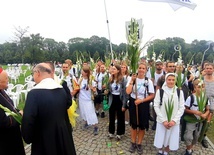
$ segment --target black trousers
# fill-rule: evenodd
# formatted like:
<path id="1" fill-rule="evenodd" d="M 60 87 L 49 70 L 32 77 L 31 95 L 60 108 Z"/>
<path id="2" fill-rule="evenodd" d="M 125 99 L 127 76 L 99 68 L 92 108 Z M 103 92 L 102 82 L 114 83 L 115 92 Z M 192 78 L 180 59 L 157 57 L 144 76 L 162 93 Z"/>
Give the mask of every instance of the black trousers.
<path id="1" fill-rule="evenodd" d="M 113 95 L 113 100 L 111 106 L 109 110 L 109 133 L 114 134 L 115 132 L 115 118 L 117 115 L 117 129 L 116 133 L 117 135 L 121 135 L 125 134 L 125 114 L 122 110 L 122 101 L 120 99 L 120 95 Z"/>

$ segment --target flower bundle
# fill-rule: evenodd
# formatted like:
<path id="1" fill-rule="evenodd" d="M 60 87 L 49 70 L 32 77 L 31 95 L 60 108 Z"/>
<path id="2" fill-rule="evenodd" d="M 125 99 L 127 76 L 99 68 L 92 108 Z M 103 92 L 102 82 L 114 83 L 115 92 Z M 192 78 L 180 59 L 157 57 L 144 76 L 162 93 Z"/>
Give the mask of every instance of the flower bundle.
<path id="1" fill-rule="evenodd" d="M 106 56 L 105 57 L 105 67 L 109 68 L 108 67 L 110 66 L 111 62 L 111 58 Z"/>
<path id="2" fill-rule="evenodd" d="M 89 86 L 92 86 L 92 81 L 96 78 L 92 75 L 90 75 L 89 80 Z M 92 89 L 91 92 L 91 99 L 94 100 L 95 95 L 96 95 L 94 91 Z"/>
<path id="3" fill-rule="evenodd" d="M 96 72 L 95 71 L 95 68 L 96 64 L 93 58 L 89 57 L 90 59 L 90 68 L 92 73 Z"/>
<path id="4" fill-rule="evenodd" d="M 136 73 L 137 72 L 138 64 L 140 53 L 140 44 L 141 42 L 139 38 L 138 39 L 138 35 L 141 35 L 139 34 L 138 33 L 139 25 L 136 20 L 132 18 L 131 21 L 130 28 L 130 32 L 127 38 L 128 38 L 128 54 L 130 58 L 131 64 L 130 62 L 130 66 L 132 73 Z"/>
<path id="5" fill-rule="evenodd" d="M 109 82 L 109 74 L 107 72 L 106 74 L 103 78 L 102 82 L 102 86 L 103 86 L 107 87 Z"/>
<path id="6" fill-rule="evenodd" d="M 163 50 L 162 49 L 157 59 L 163 62 L 164 62 L 164 59 L 165 51 Z"/>
<path id="7" fill-rule="evenodd" d="M 76 60 L 78 74 L 78 77 L 80 77 L 81 71 L 81 66 L 83 63 L 83 62 L 80 55 L 79 56 L 78 52 L 76 52 L 77 62 Z"/>
<path id="8" fill-rule="evenodd" d="M 0 103 L 0 108 L 4 110 L 7 116 L 12 116 L 20 125 L 22 121 L 22 115 L 21 114 L 17 112 L 17 113 L 10 110 L 6 107 L 5 107 L 1 104 Z"/>
<path id="9" fill-rule="evenodd" d="M 155 76 L 155 67 L 156 55 L 153 49 L 153 53 L 152 60 L 153 60 L 152 65 L 150 69 L 151 76 L 154 80 Z"/>
<path id="10" fill-rule="evenodd" d="M 166 104 L 165 102 L 165 109 L 167 117 L 168 122 L 170 122 L 172 117 L 174 106 L 173 95 L 175 90 L 175 86 L 173 89 L 173 92 L 170 99 L 169 98 Z"/>
<path id="11" fill-rule="evenodd" d="M 201 90 L 199 95 L 196 95 L 196 99 L 198 104 L 198 109 L 200 112 L 204 112 L 205 107 L 207 103 L 207 98 L 205 93 L 202 89 L 203 82 L 200 78 L 200 81 L 198 85 L 199 86 L 201 86 Z"/>
<path id="12" fill-rule="evenodd" d="M 176 65 L 180 67 L 178 71 L 177 70 L 177 74 L 176 83 L 177 87 L 181 89 L 183 84 L 184 84 L 185 81 L 187 76 L 187 72 L 186 70 L 184 74 L 182 77 L 183 64 L 181 63 L 183 63 L 181 51 L 179 49 L 179 53 L 178 62 L 177 60 Z"/>

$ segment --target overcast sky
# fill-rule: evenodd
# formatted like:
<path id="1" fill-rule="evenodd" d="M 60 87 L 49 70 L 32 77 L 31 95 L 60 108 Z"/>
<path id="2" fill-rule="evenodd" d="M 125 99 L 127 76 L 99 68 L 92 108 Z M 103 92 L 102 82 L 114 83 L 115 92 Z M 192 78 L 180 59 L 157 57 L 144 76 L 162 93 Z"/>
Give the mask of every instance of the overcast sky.
<path id="1" fill-rule="evenodd" d="M 78 37 L 89 38 L 93 35 L 95 35 L 109 39 L 106 21 L 106 16 L 104 0 L 26 0 L 1 0 L 0 5 L 1 6 L 0 13 L 0 42 L 1 44 L 11 40 L 15 31 L 14 27 L 20 27 L 24 28 L 29 26 L 29 34 L 33 34 L 40 33 L 41 37 L 55 39 L 57 42 L 62 41 L 67 43 L 70 38 Z M 106 0 L 107 13 L 109 22 L 110 35 L 112 43 L 119 44 L 123 42 L 126 43 L 125 22 L 133 18 L 139 19 L 142 18 L 144 26 L 143 31 L 143 38 L 142 42 L 146 42 L 150 38 L 154 36 L 154 39 L 164 39 L 168 37 L 180 37 L 190 44 L 194 39 L 203 40 L 210 40 L 214 41 L 214 21 L 213 23 L 214 15 L 214 0 L 193 0 L 198 6 L 193 10 L 183 7 L 176 11 L 175 11 L 166 3 L 148 2 L 144 2 L 136 0 Z"/>

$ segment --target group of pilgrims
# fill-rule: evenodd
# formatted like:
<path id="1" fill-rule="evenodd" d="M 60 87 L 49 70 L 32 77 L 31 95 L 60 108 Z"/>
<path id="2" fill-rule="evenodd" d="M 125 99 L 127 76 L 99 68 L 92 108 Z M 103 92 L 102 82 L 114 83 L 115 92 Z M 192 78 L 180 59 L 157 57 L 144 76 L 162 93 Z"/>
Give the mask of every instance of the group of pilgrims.
<path id="1" fill-rule="evenodd" d="M 89 63 L 83 63 L 80 71 L 74 66 L 70 58 L 60 65 L 62 71 L 58 73 L 57 79 L 66 81 L 71 93 L 72 97 L 78 104 L 79 112 L 80 116 L 84 121 L 83 129 L 85 130 L 90 126 L 94 126 L 93 135 L 99 134 L 98 116 L 103 117 L 109 116 L 108 138 L 120 140 L 125 133 L 125 126 L 128 122 L 130 126 L 130 131 L 131 135 L 130 139 L 131 143 L 129 149 L 131 153 L 137 152 L 139 154 L 143 154 L 143 149 L 142 145 L 145 133 L 149 128 L 149 120 L 153 119 L 152 130 L 155 130 L 154 145 L 157 149 L 157 155 L 166 155 L 171 151 L 178 151 L 180 135 L 186 146 L 185 155 L 192 155 L 194 146 L 197 142 L 201 142 L 203 146 L 207 148 L 206 133 L 213 114 L 214 106 L 214 79 L 213 75 L 214 69 L 214 63 L 205 62 L 202 66 L 190 65 L 184 68 L 184 64 L 170 61 L 164 62 L 160 60 L 140 61 L 138 65 L 137 73 L 131 73 L 127 61 L 120 61 L 112 60 L 111 64 L 107 67 L 101 60 L 97 61 L 94 69 L 91 69 Z M 153 76 L 152 67 L 156 68 Z M 178 85 L 179 78 L 182 83 Z M 104 105 L 106 99 L 108 103 Z"/>

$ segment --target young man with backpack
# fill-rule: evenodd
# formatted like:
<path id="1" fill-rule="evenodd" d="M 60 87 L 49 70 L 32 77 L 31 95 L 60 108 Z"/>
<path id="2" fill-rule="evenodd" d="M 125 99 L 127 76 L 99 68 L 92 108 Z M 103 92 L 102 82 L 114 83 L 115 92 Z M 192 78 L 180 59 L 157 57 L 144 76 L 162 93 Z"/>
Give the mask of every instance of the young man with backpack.
<path id="1" fill-rule="evenodd" d="M 204 89 L 204 84 L 202 80 L 196 79 L 193 83 L 194 89 L 194 93 L 188 97 L 185 103 L 185 107 L 186 107 L 185 111 L 184 120 L 186 123 L 185 128 L 185 132 L 183 137 L 186 145 L 186 150 L 185 155 L 192 155 L 193 149 L 192 151 L 193 146 L 197 143 L 203 124 L 202 121 L 208 117 L 209 113 L 209 106 L 207 105 L 206 104 L 203 111 L 200 111 L 199 108 L 199 104 L 197 98 L 201 96 L 201 94 Z"/>

